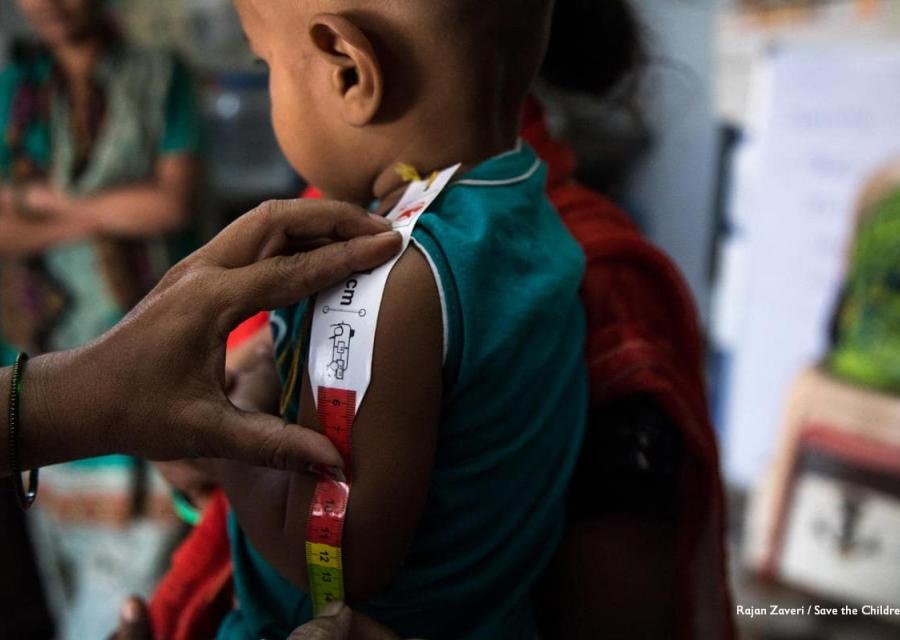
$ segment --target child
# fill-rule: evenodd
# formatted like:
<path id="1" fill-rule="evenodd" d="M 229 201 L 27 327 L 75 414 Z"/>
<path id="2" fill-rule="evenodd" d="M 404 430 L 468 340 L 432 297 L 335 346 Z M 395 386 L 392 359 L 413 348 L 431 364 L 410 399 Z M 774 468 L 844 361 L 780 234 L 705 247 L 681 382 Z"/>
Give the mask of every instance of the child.
<path id="1" fill-rule="evenodd" d="M 354 424 L 352 460 L 354 475 L 343 546 L 348 601 L 402 635 L 435 638 L 527 638 L 536 635 L 529 592 L 559 540 L 564 520 L 563 499 L 581 443 L 587 408 L 583 312 L 578 295 L 585 259 L 544 196 L 545 168 L 529 147 L 517 142 L 518 114 L 543 55 L 552 3 L 546 0 L 394 0 L 236 1 L 252 49 L 270 65 L 274 124 L 282 147 L 295 168 L 330 197 L 361 203 L 380 202 L 378 212 L 388 211 L 405 187 L 394 168 L 402 161 L 426 174 L 462 161 L 461 175 L 424 214 L 414 234 L 414 247 L 403 256 L 388 281 L 376 338 L 371 386 Z M 303 545 L 310 501 L 317 479 L 220 463 L 216 470 L 236 516 L 230 524 L 238 605 L 220 629 L 219 638 L 285 637 L 310 616 Z M 275 345 L 283 382 L 301 372 L 307 304 L 274 313 Z M 281 407 L 287 421 L 319 426 L 311 388 L 304 374 L 300 386 L 284 385 Z"/>

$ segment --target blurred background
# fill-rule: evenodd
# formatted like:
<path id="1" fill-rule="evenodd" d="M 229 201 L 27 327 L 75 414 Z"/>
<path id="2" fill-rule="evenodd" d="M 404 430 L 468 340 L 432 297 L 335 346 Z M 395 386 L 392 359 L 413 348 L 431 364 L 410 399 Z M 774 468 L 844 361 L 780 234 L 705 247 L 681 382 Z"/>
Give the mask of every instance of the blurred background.
<path id="1" fill-rule="evenodd" d="M 630 91 L 604 101 L 539 86 L 554 132 L 571 142 L 579 156 L 581 180 L 619 199 L 650 239 L 669 254 L 682 270 L 695 296 L 708 340 L 710 397 L 729 491 L 729 523 L 735 604 L 748 607 L 900 605 L 900 177 L 900 3 L 896 0 L 636 0 L 648 50 L 646 63 Z M 136 292 L 147 286 L 136 274 L 164 266 L 264 199 L 297 195 L 305 185 L 281 157 L 268 120 L 267 76 L 249 53 L 229 0 L 120 0 L 104 3 L 101 12 L 117 32 L 122 61 L 158 72 L 158 82 L 137 86 L 109 75 L 107 112 L 140 104 L 146 123 L 120 122 L 128 153 L 120 159 L 111 148 L 105 171 L 84 170 L 79 139 L 71 141 L 69 173 L 48 179 L 87 192 L 123 198 L 146 211 L 146 226 L 127 230 L 129 246 L 104 246 L 104 277 L 126 278 Z M 183 529 L 155 472 L 138 461 L 118 459 L 54 470 L 42 490 L 43 513 L 30 532 L 44 586 L 23 606 L 0 617 L 33 625 L 35 638 L 53 636 L 42 620 L 53 617 L 58 638 L 100 637 L 114 625 L 117 601 L 128 592 L 149 593 Z M 744 638 L 900 638 L 900 616 L 857 615 L 737 617 Z M 49 305 L 33 311 L 35 327 L 53 315 L 53 297 L 94 302 L 84 284 L 51 273 L 4 270 L 0 305 L 38 286 Z M 36 39 L 14 0 L 0 0 L 0 66 L 17 64 L 42 78 L 26 43 Z M 23 333 L 20 342 L 38 351 L 68 346 L 102 332 L 129 299 L 127 295 L 68 331 Z M 42 102 L 38 92 L 11 111 L 6 133 L 8 146 L 22 151 L 2 161 L 27 176 L 51 151 L 14 127 Z M 72 272 L 80 256 L 52 254 L 60 272 Z M 140 44 L 171 52 L 150 60 L 136 53 Z M 23 558 L 2 558 L 3 565 L 30 574 Z M 39 205 L 66 207 L 49 191 Z M 14 589 L 20 595 L 32 585 L 24 576 Z M 177 250 L 168 237 L 190 233 Z M 87 107 L 82 118 L 89 137 L 92 111 Z M 167 236 L 165 253 L 154 242 L 162 231 Z M 177 220 L 165 218 L 166 207 L 183 212 Z M 149 190 L 150 181 L 168 188 L 165 193 Z M 134 254 L 146 261 L 135 271 Z"/>

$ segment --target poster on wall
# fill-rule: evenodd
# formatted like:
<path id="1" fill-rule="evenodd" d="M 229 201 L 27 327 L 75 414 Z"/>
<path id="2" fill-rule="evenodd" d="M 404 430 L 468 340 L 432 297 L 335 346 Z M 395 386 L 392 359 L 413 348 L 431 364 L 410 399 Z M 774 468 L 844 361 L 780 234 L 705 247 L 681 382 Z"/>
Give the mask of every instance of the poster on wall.
<path id="1" fill-rule="evenodd" d="M 791 386 L 799 374 L 821 359 L 829 347 L 829 331 L 845 269 L 845 258 L 862 192 L 874 175 L 900 158 L 900 46 L 842 46 L 800 45 L 773 50 L 757 80 L 745 140 L 737 156 L 730 210 L 731 235 L 726 244 L 714 315 L 714 340 L 726 363 L 717 416 L 723 433 L 723 456 L 726 475 L 734 485 L 750 488 L 762 477 L 775 452 L 778 428 Z"/>

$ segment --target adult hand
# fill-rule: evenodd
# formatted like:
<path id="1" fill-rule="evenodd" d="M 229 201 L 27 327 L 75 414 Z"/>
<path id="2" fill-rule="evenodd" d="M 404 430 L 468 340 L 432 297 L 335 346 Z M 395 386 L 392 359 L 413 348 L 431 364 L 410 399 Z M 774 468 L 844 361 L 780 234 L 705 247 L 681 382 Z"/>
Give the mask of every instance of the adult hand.
<path id="1" fill-rule="evenodd" d="M 348 640 L 352 637 L 363 639 L 357 634 L 352 634 L 354 623 L 354 615 L 349 608 L 343 605 L 334 605 L 331 610 L 327 610 L 319 617 L 293 631 L 287 640 Z"/>
<path id="2" fill-rule="evenodd" d="M 348 640 L 352 637 L 358 640 L 401 640 L 396 635 L 362 615 L 353 612 L 345 605 L 336 605 L 333 609 L 325 611 L 322 616 L 298 628 L 289 636 L 288 640 Z M 145 603 L 140 598 L 132 597 L 127 600 L 121 610 L 119 628 L 111 635 L 109 640 L 152 640 L 153 636 Z"/>
<path id="3" fill-rule="evenodd" d="M 339 466 L 341 457 L 325 437 L 305 428 L 285 425 L 280 418 L 239 410 L 226 397 L 225 344 L 231 329 L 259 310 L 290 305 L 347 276 L 382 264 L 398 252 L 402 243 L 386 221 L 345 203 L 306 201 L 279 201 L 267 203 L 236 221 L 210 243 L 174 267 L 148 296 L 110 332 L 84 348 L 42 357 L 29 364 L 23 394 L 22 459 L 26 467 L 114 452 L 158 460 L 211 457 L 232 459 L 285 470 L 305 470 L 310 461 Z"/>
<path id="4" fill-rule="evenodd" d="M 34 182 L 24 185 L 14 186 L 10 184 L 0 184 L 0 215 L 14 215 L 24 218 L 41 221 L 56 217 L 65 211 L 67 199 L 65 195 L 57 191 L 44 182 Z"/>
<path id="5" fill-rule="evenodd" d="M 57 190 L 45 182 L 33 182 L 24 187 L 21 196 L 21 202 L 16 204 L 19 209 L 18 214 L 24 217 L 42 219 L 63 217 L 68 209 L 69 197 L 63 192 Z"/>
<path id="6" fill-rule="evenodd" d="M 226 371 L 226 384 L 225 389 L 232 404 L 239 409 L 251 412 L 260 412 L 274 415 L 278 413 L 278 406 L 281 384 L 275 363 L 275 355 L 271 344 L 257 346 L 252 354 L 248 354 L 240 368 Z M 156 468 L 172 487 L 180 491 L 196 508 L 203 510 L 217 486 L 218 482 L 214 469 L 215 464 L 205 460 L 182 460 L 171 462 L 159 462 L 155 464 Z"/>

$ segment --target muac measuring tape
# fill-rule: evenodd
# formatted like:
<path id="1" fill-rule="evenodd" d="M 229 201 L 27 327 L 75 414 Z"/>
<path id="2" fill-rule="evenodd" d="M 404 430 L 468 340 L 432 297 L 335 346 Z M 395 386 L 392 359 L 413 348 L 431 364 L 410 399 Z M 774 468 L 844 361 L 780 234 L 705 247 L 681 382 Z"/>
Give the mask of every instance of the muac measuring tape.
<path id="1" fill-rule="evenodd" d="M 311 504 L 307 529 L 306 554 L 310 592 L 314 614 L 318 615 L 328 603 L 345 600 L 342 550 L 343 534 L 352 481 L 351 454 L 351 434 L 354 421 L 370 383 L 377 321 L 388 277 L 399 259 L 402 251 L 396 258 L 370 272 L 353 275 L 339 285 L 320 293 L 317 297 L 312 317 L 309 353 L 309 375 L 315 398 L 318 416 L 324 432 L 343 456 L 346 478 L 339 478 L 325 469 L 317 468 L 320 476 Z M 410 185 L 399 202 L 387 216 L 403 239 L 403 250 L 409 247 L 413 230 L 421 215 L 446 187 L 459 169 L 458 165 L 433 175 L 430 180 L 417 180 Z"/>

